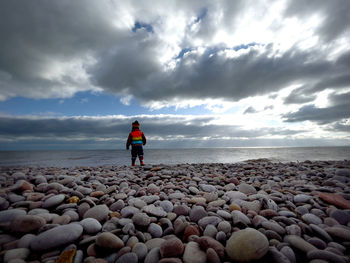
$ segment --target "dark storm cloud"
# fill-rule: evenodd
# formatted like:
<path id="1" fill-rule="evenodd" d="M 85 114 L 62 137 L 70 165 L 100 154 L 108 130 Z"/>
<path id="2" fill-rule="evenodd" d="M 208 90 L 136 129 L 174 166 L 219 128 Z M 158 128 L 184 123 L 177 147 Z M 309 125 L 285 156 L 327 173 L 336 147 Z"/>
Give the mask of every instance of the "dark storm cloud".
<path id="1" fill-rule="evenodd" d="M 301 104 L 313 101 L 316 97 L 315 95 L 305 94 L 305 89 L 303 88 L 299 88 L 294 90 L 285 98 L 284 103 L 287 104 Z"/>
<path id="2" fill-rule="evenodd" d="M 153 140 L 180 141 L 196 140 L 197 142 L 210 140 L 222 140 L 226 138 L 239 138 L 243 139 L 261 137 L 275 135 L 281 135 L 285 136 L 297 134 L 304 132 L 303 130 L 295 130 L 271 128 L 259 128 L 251 130 L 243 129 L 242 127 L 233 125 L 219 125 L 207 124 L 216 117 L 191 117 L 168 115 L 163 115 L 159 116 L 115 117 L 81 117 L 59 118 L 12 117 L 8 116 L 0 117 L 0 141 L 5 143 L 14 142 L 19 142 L 23 140 L 42 141 L 42 142 L 69 141 L 76 143 L 87 141 L 99 143 L 99 141 L 108 140 L 115 141 L 124 143 L 130 130 L 131 123 L 136 118 L 140 121 L 142 130 L 144 131 L 148 138 L 153 138 Z M 185 147 L 186 143 L 179 143 L 179 147 Z"/>
<path id="3" fill-rule="evenodd" d="M 350 97 L 350 91 L 349 93 L 339 94 L 333 94 L 329 95 L 330 106 L 325 108 L 319 108 L 314 105 L 309 105 L 301 107 L 298 111 L 291 113 L 285 114 L 284 117 L 287 122 L 297 122 L 304 121 L 308 120 L 316 122 L 320 124 L 324 124 L 348 118 L 350 118 L 350 103 L 349 105 Z"/>
<path id="4" fill-rule="evenodd" d="M 0 72 L 1 96 L 14 96 L 18 95 L 37 98 L 44 97 L 64 97 L 63 86 L 73 86 L 72 95 L 76 90 L 83 89 L 85 84 L 74 79 L 75 72 L 70 72 L 58 79 L 44 76 L 54 63 L 66 62 L 83 59 L 88 55 L 92 55 L 108 48 L 124 37 L 125 32 L 113 28 L 110 22 L 111 14 L 108 2 L 84 1 L 47 1 L 37 0 L 33 1 L 0 1 Z"/>
<path id="5" fill-rule="evenodd" d="M 236 58 L 228 58 L 222 54 L 226 47 L 209 46 L 204 54 L 195 53 L 196 47 L 190 47 L 192 39 L 209 40 L 220 28 L 233 33 L 242 12 L 250 8 L 249 1 L 225 1 L 221 2 L 183 1 L 167 5 L 161 1 L 153 3 L 160 9 L 152 9 L 142 2 L 138 6 L 125 2 L 135 25 L 130 28 L 119 29 L 112 22 L 122 19 L 115 16 L 115 12 L 123 8 L 123 3 L 108 1 L 37 1 L 1 1 L 0 6 L 0 83 L 2 87 L 1 96 L 6 97 L 19 95 L 27 97 L 61 97 L 73 95 L 76 91 L 91 88 L 95 85 L 109 92 L 121 95 L 132 95 L 144 103 L 152 101 L 170 101 L 174 99 L 215 98 L 230 100 L 238 100 L 246 97 L 270 93 L 296 82 L 309 82 L 309 86 L 315 85 L 314 89 L 320 90 L 330 86 L 348 85 L 348 77 L 344 75 L 344 68 L 349 69 L 349 54 L 339 56 L 338 63 L 334 64 L 325 59 L 313 59 L 324 57 L 320 50 L 299 51 L 295 46 L 285 53 L 274 56 L 270 45 L 258 52 L 257 48 L 251 47 L 249 52 Z M 330 41 L 343 34 L 349 29 L 349 1 L 345 0 L 334 1 L 309 1 L 302 4 L 298 1 L 289 1 L 285 13 L 289 16 L 305 17 L 316 12 L 322 12 L 323 21 L 320 26 L 319 34 Z M 187 55 L 179 59 L 175 68 L 167 72 L 157 59 L 166 44 L 159 28 L 166 22 L 167 13 L 161 13 L 166 6 L 173 12 L 184 15 L 188 27 L 194 23 L 198 24 L 198 30 L 192 35 L 188 30 L 184 34 L 181 48 L 191 50 Z M 44 74 L 55 62 L 72 61 L 82 59 L 82 69 L 89 73 L 91 87 L 74 78 L 74 72 L 67 73 L 59 78 L 53 78 Z M 97 61 L 93 66 L 86 65 L 88 55 Z M 256 15 L 262 15 L 267 7 L 260 4 Z M 64 90 L 63 86 L 72 87 L 71 90 Z"/>

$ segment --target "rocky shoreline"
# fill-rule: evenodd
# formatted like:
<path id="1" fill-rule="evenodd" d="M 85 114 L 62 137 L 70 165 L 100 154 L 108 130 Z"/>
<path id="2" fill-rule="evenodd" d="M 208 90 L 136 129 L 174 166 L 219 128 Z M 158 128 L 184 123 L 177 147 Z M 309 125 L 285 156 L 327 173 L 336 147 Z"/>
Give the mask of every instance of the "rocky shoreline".
<path id="1" fill-rule="evenodd" d="M 143 167 L 113 166 L 65 168 L 21 167 L 0 167 L 0 261 L 8 263 L 33 262 L 111 262 L 124 263 L 183 262 L 187 263 L 222 262 L 279 262 L 283 263 L 308 262 L 316 263 L 331 262 L 350 262 L 350 161 L 312 161 L 284 163 L 275 163 L 262 159 L 230 164 L 187 164 L 147 166 Z"/>

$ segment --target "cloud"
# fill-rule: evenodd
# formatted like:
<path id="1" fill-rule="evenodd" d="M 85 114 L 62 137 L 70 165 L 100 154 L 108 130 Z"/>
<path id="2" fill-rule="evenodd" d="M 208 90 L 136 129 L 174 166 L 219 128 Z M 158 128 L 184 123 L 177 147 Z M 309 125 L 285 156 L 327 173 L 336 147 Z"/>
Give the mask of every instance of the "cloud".
<path id="1" fill-rule="evenodd" d="M 313 14 L 319 14 L 322 18 L 322 22 L 317 29 L 318 35 L 326 42 L 331 41 L 340 36 L 349 33 L 350 25 L 350 17 L 349 13 L 350 7 L 350 2 L 346 0 L 339 0 L 329 1 L 325 0 L 309 1 L 306 2 L 302 0 L 290 0 L 284 13 L 288 16 L 295 16 L 300 18 L 304 18 Z"/>
<path id="2" fill-rule="evenodd" d="M 321 124 L 331 123 L 337 121 L 348 118 L 350 118 L 350 107 L 349 103 L 350 99 L 350 92 L 346 93 L 342 93 L 338 94 L 337 93 L 333 93 L 329 96 L 330 106 L 328 107 L 321 108 L 314 105 L 307 105 L 302 107 L 298 110 L 296 112 L 288 113 L 283 116 L 287 122 L 298 122 L 305 121 L 309 120 Z"/>
<path id="3" fill-rule="evenodd" d="M 249 107 L 245 110 L 243 114 L 255 113 L 259 112 L 258 111 L 254 109 L 254 108 L 250 106 L 251 107 Z"/>
<path id="4" fill-rule="evenodd" d="M 131 128 L 131 123 L 136 119 L 141 123 L 141 127 L 148 139 L 150 148 L 157 146 L 162 148 L 175 143 L 177 147 L 197 147 L 203 145 L 212 147 L 225 146 L 234 146 L 240 140 L 246 141 L 246 144 L 257 139 L 261 140 L 275 138 L 291 137 L 305 132 L 305 130 L 265 127 L 252 129 L 248 129 L 242 126 L 231 124 L 216 124 L 214 123 L 220 116 L 156 115 L 142 115 L 138 116 L 121 116 L 87 117 L 80 116 L 72 117 L 39 117 L 25 116 L 21 117 L 5 116 L 0 117 L 0 140 L 2 143 L 14 147 L 22 143 L 43 145 L 47 147 L 51 144 L 56 144 L 61 141 L 68 148 L 70 144 L 84 147 L 85 142 L 89 142 L 90 147 L 95 147 L 103 143 L 108 146 L 115 145 L 114 147 L 120 148 L 125 146 L 126 139 Z"/>
<path id="5" fill-rule="evenodd" d="M 347 0 L 309 2 L 305 4 L 298 1 L 275 1 L 270 3 L 250 1 L 178 1 L 174 2 L 154 1 L 151 8 L 147 2 L 135 3 L 131 1 L 63 1 L 54 2 L 40 1 L 5 1 L 0 4 L 0 18 L 5 23 L 0 23 L 0 83 L 0 99 L 18 96 L 33 98 L 67 98 L 79 91 L 92 90 L 115 94 L 127 98 L 126 104 L 130 103 L 131 98 L 135 98 L 144 105 L 172 105 L 181 100 L 219 99 L 225 101 L 236 101 L 249 97 L 277 92 L 289 85 L 302 84 L 305 96 L 298 96 L 302 91 L 296 91 L 287 98 L 286 103 L 298 103 L 311 102 L 314 97 L 314 92 L 328 88 L 349 87 L 349 50 L 340 40 L 349 31 L 349 4 Z M 317 17 L 315 24 L 311 18 Z"/>

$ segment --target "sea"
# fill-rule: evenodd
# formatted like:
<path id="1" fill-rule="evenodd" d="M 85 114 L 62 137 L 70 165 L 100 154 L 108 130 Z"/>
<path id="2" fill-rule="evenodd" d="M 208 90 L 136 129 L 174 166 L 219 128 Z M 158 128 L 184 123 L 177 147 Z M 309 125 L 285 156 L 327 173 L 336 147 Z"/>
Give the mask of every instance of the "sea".
<path id="1" fill-rule="evenodd" d="M 276 162 L 299 162 L 307 160 L 313 161 L 318 160 L 328 161 L 333 160 L 350 160 L 350 147 L 267 147 L 263 148 L 259 147 L 247 148 L 208 148 L 164 149 L 149 149 L 145 147 L 144 152 L 145 163 L 149 165 L 170 164 L 182 164 L 186 163 L 190 164 L 199 163 L 233 163 L 242 162 L 247 160 L 264 158 Z M 56 167 L 99 166 L 108 166 L 113 165 L 117 166 L 130 165 L 131 161 L 130 155 L 130 151 L 120 150 L 54 150 L 44 151 L 40 150 L 30 151 L 0 151 L 0 166 L 23 166 Z"/>

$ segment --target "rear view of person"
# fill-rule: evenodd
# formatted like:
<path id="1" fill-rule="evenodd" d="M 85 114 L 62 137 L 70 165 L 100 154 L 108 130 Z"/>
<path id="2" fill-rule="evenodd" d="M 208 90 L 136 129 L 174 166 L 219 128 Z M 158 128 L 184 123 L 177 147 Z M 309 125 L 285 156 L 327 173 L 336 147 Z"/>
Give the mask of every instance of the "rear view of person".
<path id="1" fill-rule="evenodd" d="M 132 166 L 135 166 L 135 163 L 138 155 L 140 161 L 140 165 L 144 167 L 143 156 L 143 147 L 146 143 L 146 138 L 143 133 L 140 129 L 140 125 L 138 121 L 137 120 L 132 123 L 132 130 L 129 134 L 128 139 L 126 144 L 126 148 L 128 151 L 131 144 L 132 148 L 131 151 L 132 159 L 131 157 L 132 162 Z"/>

